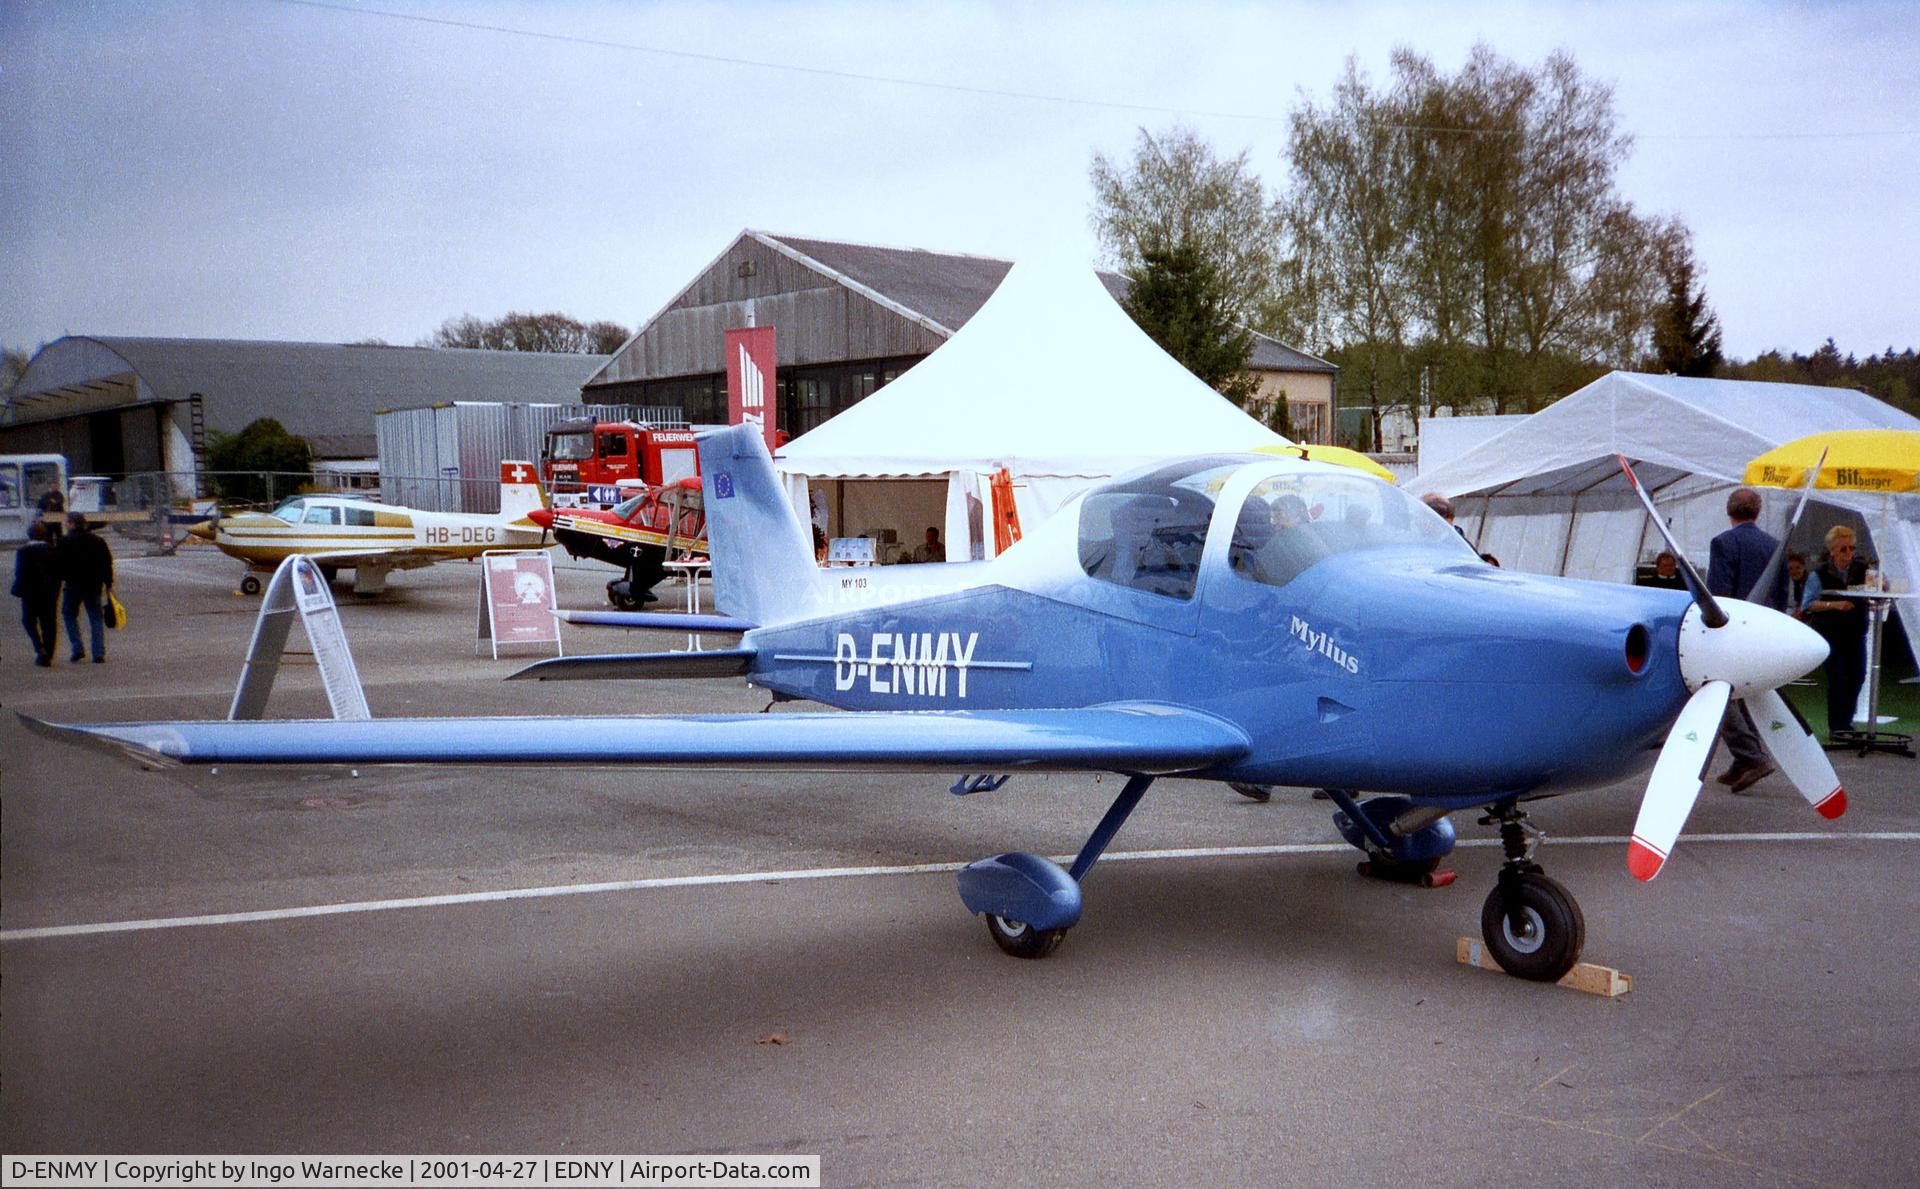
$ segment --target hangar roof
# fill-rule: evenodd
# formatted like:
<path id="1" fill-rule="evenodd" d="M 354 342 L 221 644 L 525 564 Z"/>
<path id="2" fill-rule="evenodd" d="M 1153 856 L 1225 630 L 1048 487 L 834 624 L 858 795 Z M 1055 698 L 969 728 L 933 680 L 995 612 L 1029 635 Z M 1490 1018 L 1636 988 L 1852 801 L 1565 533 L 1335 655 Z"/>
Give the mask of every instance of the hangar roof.
<path id="1" fill-rule="evenodd" d="M 273 417 L 295 434 L 371 434 L 375 411 L 455 400 L 571 403 L 580 400 L 580 386 L 608 357 L 602 356 L 292 342 L 88 336 L 67 336 L 45 347 L 33 358 L 8 403 L 9 421 L 24 423 L 137 404 L 179 402 L 200 394 L 208 424 L 217 430 L 236 431 L 259 417 Z"/>
<path id="2" fill-rule="evenodd" d="M 969 320 L 995 291 L 1013 263 L 995 258 L 749 232 L 776 241 L 832 271 L 941 324 L 951 333 Z M 1335 373 L 1338 366 L 1254 331 L 1254 347 L 1249 363 L 1255 369 Z M 1116 301 L 1124 300 L 1131 283 L 1124 275 L 1098 269 L 1097 276 Z"/>
<path id="3" fill-rule="evenodd" d="M 991 298 L 1012 265 L 1000 258 L 783 235 L 748 229 L 737 238 L 630 339 L 591 383 L 603 384 L 711 373 L 721 368 L 721 328 L 743 324 L 746 300 L 761 301 L 758 316 L 783 327 L 778 350 L 782 366 L 929 353 L 960 329 Z M 1334 374 L 1337 366 L 1256 333 L 1251 364 L 1256 369 Z M 1116 302 L 1124 297 L 1130 282 L 1120 274 L 1101 272 L 1099 279 Z"/>

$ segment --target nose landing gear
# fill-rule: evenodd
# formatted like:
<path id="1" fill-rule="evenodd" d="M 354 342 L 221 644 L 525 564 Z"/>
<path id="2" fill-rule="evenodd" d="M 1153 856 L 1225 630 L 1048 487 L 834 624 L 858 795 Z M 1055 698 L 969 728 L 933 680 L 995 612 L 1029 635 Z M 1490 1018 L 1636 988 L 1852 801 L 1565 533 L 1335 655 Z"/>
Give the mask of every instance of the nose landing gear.
<path id="1" fill-rule="evenodd" d="M 1572 895 L 1533 861 L 1532 854 L 1543 835 L 1526 821 L 1527 816 L 1512 799 L 1496 803 L 1478 823 L 1499 825 L 1505 858 L 1495 886 L 1484 902 L 1481 915 L 1482 934 L 1490 952 L 1505 972 L 1532 981 L 1557 982 L 1578 963 L 1585 941 L 1584 917 Z"/>

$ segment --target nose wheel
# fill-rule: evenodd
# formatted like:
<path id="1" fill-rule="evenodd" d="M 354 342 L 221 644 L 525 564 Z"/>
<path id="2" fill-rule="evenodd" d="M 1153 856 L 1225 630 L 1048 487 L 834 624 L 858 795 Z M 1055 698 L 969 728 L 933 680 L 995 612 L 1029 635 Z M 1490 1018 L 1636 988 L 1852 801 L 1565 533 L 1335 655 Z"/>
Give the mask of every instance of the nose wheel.
<path id="1" fill-rule="evenodd" d="M 1547 876 L 1531 856 L 1541 834 L 1526 823 L 1526 815 L 1511 801 L 1497 805 L 1481 824 L 1499 823 L 1506 861 L 1481 910 L 1481 929 L 1488 949 L 1503 970 L 1513 976 L 1534 981 L 1557 982 L 1577 964 L 1585 944 L 1585 922 L 1577 902 L 1564 886 Z"/>

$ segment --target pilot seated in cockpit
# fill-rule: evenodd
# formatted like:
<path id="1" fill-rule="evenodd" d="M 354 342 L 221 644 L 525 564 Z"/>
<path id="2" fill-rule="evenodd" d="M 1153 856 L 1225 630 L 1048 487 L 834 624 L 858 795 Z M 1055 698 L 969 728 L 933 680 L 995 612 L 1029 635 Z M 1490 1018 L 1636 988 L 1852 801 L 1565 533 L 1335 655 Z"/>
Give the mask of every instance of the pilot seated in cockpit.
<path id="1" fill-rule="evenodd" d="M 1269 499 L 1249 498 L 1239 517 L 1229 553 L 1230 564 L 1236 571 L 1265 584 L 1282 586 L 1329 552 L 1302 498 L 1292 493 L 1277 493 Z"/>

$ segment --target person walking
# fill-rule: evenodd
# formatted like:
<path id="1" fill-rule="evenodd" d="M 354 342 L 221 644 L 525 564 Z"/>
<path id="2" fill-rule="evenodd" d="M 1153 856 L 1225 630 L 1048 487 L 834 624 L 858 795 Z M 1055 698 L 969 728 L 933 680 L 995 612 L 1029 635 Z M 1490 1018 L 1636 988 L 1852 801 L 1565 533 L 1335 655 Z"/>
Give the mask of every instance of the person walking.
<path id="1" fill-rule="evenodd" d="M 1706 587 L 1713 596 L 1742 599 L 1778 610 L 1785 609 L 1787 576 L 1782 569 L 1764 592 L 1753 589 L 1778 546 L 1778 541 L 1756 524 L 1762 506 L 1760 494 L 1752 488 L 1742 487 L 1731 493 L 1725 506 L 1731 528 L 1712 538 Z M 1722 733 L 1733 759 L 1729 767 L 1716 779 L 1734 792 L 1741 792 L 1776 771 L 1743 700 L 1730 701 L 1722 720 Z"/>
<path id="2" fill-rule="evenodd" d="M 15 570 L 11 593 L 21 601 L 23 625 L 35 651 L 35 665 L 50 668 L 57 645 L 57 611 L 61 581 L 55 549 L 48 542 L 48 528 L 44 521 L 35 521 L 29 528 L 29 541 L 16 553 Z"/>
<path id="3" fill-rule="evenodd" d="M 47 526 L 46 541 L 56 548 L 60 542 L 64 522 L 67 510 L 65 497 L 58 484 L 54 483 L 46 488 L 36 505 L 40 521 Z"/>
<path id="4" fill-rule="evenodd" d="M 84 607 L 89 620 L 92 661 L 97 664 L 105 662 L 104 600 L 110 596 L 113 580 L 113 557 L 107 542 L 91 530 L 83 513 L 69 513 L 67 533 L 57 549 L 60 572 L 66 586 L 61 601 L 62 616 L 71 647 L 70 662 L 80 662 L 84 655 L 78 622 L 78 612 Z"/>

